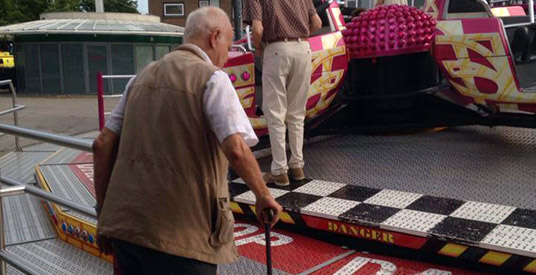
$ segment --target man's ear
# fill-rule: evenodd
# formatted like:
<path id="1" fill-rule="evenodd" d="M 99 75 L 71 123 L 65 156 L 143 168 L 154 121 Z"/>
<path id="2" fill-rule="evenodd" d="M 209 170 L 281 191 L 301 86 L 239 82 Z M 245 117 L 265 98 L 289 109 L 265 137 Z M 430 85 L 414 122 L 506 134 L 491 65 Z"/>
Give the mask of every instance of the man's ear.
<path id="1" fill-rule="evenodd" d="M 217 30 L 211 33 L 210 40 L 210 46 L 215 49 L 217 40 L 219 40 L 221 35 L 221 32 L 218 28 Z"/>

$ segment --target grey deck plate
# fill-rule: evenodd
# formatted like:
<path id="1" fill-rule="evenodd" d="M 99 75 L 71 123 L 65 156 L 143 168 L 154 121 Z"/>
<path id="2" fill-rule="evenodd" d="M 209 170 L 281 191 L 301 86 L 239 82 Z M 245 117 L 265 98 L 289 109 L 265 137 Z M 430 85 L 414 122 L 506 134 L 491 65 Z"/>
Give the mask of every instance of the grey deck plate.
<path id="1" fill-rule="evenodd" d="M 58 239 L 54 239 L 11 246 L 6 247 L 8 251 L 26 260 L 33 269 L 42 271 L 42 274 L 68 275 L 75 274 L 112 274 L 112 265 L 86 252 L 64 242 Z"/>
<path id="2" fill-rule="evenodd" d="M 40 144 L 31 145 L 23 148 L 23 151 L 26 152 L 55 152 L 62 148 L 61 147 L 57 145 L 46 143 L 38 143 Z"/>
<path id="3" fill-rule="evenodd" d="M 267 270 L 265 265 L 255 261 L 249 259 L 244 257 L 240 257 L 237 261 L 230 264 L 222 265 L 218 265 L 218 274 L 223 275 L 233 275 L 238 274 L 249 275 L 266 274 Z M 273 274 L 278 274 L 283 275 L 288 273 L 277 269 L 273 269 Z"/>
<path id="4" fill-rule="evenodd" d="M 86 189 L 84 185 L 72 171 L 68 165 L 44 165 L 39 168 L 48 184 L 53 194 L 54 194 L 73 201 L 79 204 L 91 207 L 95 205 L 96 201 L 94 196 Z M 70 214 L 96 224 L 96 219 L 73 211 Z"/>
<path id="5" fill-rule="evenodd" d="M 15 179 L 20 182 L 27 183 L 35 183 L 34 172 L 35 166 L 44 160 L 52 154 L 51 152 L 12 152 L 3 156 L 0 160 L 0 171 L 1 175 L 10 178 Z"/>
<path id="6" fill-rule="evenodd" d="M 6 244 L 12 244 L 47 239 L 57 236 L 50 222 L 49 218 L 38 198 L 28 194 L 23 195 L 8 197 L 3 200 L 3 213 L 5 218 Z M 37 164 L 42 161 L 52 153 L 48 152 L 13 152 L 6 155 L 0 159 L 0 168 L 3 176 L 25 183 L 34 183 L 34 169 Z"/>
<path id="7" fill-rule="evenodd" d="M 43 163 L 46 164 L 62 164 L 73 163 L 74 160 L 82 151 L 77 150 L 68 148 L 63 148 L 53 155 Z"/>
<path id="8" fill-rule="evenodd" d="M 7 245 L 40 240 L 52 238 L 56 237 L 56 233 L 51 223 L 50 218 L 39 199 L 29 194 L 28 194 L 5 198 L 3 202 L 5 223 L 6 243 Z"/>
<path id="9" fill-rule="evenodd" d="M 306 174 L 309 178 L 383 189 L 390 189 L 456 199 L 478 201 L 532 209 L 536 209 L 536 201 L 534 197 L 536 190 L 536 130 L 519 128 L 471 126 L 451 128 L 441 132 L 425 133 L 410 135 L 386 136 L 369 136 L 365 135 L 345 136 L 313 144 L 304 148 Z M 271 157 L 260 160 L 264 172 L 269 170 Z"/>

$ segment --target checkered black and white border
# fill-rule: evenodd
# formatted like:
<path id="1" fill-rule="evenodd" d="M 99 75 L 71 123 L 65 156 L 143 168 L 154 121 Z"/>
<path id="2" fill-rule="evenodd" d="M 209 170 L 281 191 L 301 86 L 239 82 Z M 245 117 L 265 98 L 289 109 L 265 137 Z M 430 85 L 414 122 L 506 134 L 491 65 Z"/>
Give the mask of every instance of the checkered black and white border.
<path id="1" fill-rule="evenodd" d="M 283 207 L 287 211 L 296 212 L 306 215 L 358 224 L 369 224 L 388 230 L 424 237 L 432 236 L 456 242 L 471 243 L 479 247 L 532 257 L 536 257 L 536 211 L 501 205 L 436 197 L 420 194 L 384 189 L 379 189 L 318 180 L 307 180 L 299 182 L 294 182 L 288 187 L 281 187 L 269 184 L 269 188 L 273 196 Z M 250 204 L 255 204 L 255 196 L 244 183 L 242 179 L 235 179 L 229 183 L 231 199 L 239 203 Z"/>

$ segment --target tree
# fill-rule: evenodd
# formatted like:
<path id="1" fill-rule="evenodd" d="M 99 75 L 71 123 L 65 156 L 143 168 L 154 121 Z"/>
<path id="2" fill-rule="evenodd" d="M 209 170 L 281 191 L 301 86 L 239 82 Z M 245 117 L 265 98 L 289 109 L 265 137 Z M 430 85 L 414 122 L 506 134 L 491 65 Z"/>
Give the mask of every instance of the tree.
<path id="1" fill-rule="evenodd" d="M 134 13 L 138 13 L 137 8 L 137 1 L 133 0 L 103 0 L 104 8 L 105 12 L 117 12 Z M 81 10 L 89 12 L 95 12 L 95 0 L 81 0 Z"/>
<path id="2" fill-rule="evenodd" d="M 39 20 L 39 14 L 47 12 L 68 12 L 72 11 L 83 12 L 95 12 L 95 0 L 0 0 L 0 26 L 30 21 Z M 137 0 L 103 0 L 105 12 L 114 12 L 137 13 Z"/>

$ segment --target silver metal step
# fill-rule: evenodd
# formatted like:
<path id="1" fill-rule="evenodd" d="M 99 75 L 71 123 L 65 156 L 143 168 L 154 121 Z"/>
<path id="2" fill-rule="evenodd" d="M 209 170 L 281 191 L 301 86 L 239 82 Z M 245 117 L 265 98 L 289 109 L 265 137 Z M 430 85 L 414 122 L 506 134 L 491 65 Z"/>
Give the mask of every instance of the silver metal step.
<path id="1" fill-rule="evenodd" d="M 79 274 L 97 275 L 98 274 L 112 274 L 113 270 L 112 265 L 86 252 L 64 242 L 58 239 L 47 240 L 16 245 L 7 247 L 7 251 L 21 257 L 27 262 L 32 269 L 41 271 L 44 274 L 66 275 Z M 17 274 L 17 272 L 7 272 L 11 274 Z"/>

